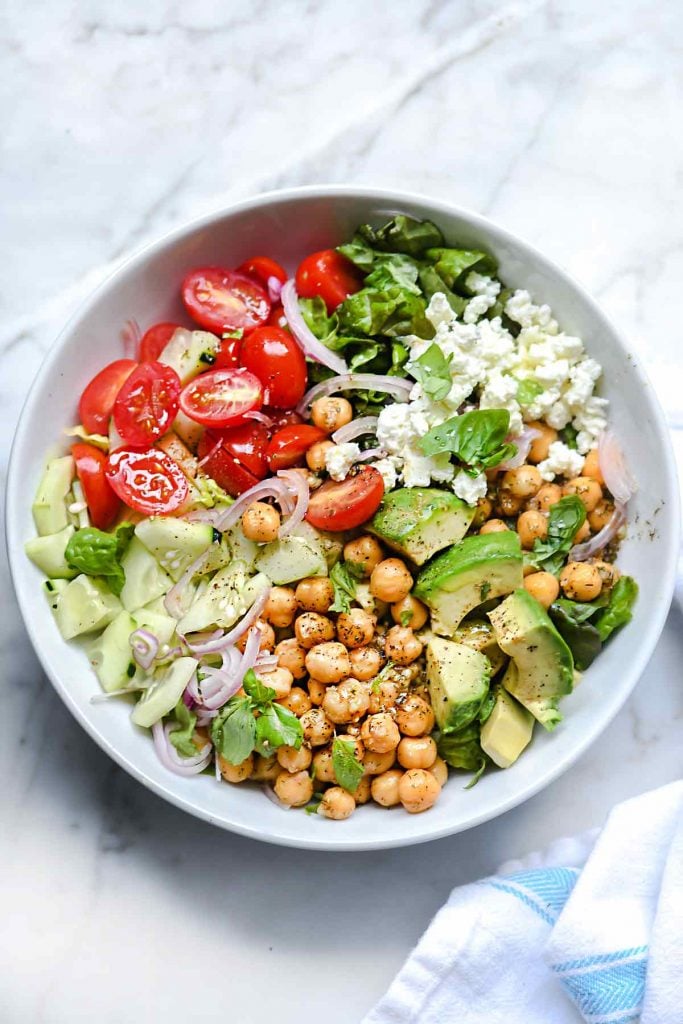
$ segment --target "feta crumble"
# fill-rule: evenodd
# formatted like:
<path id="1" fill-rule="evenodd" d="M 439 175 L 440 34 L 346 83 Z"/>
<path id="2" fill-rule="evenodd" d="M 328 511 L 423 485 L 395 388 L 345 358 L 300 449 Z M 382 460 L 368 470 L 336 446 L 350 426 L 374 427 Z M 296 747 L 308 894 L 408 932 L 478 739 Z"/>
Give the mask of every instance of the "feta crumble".
<path id="1" fill-rule="evenodd" d="M 537 467 L 543 479 L 547 481 L 552 481 L 558 475 L 572 478 L 580 475 L 584 461 L 583 456 L 576 450 L 570 448 L 561 441 L 555 441 L 549 445 L 547 458 L 539 463 Z"/>
<path id="2" fill-rule="evenodd" d="M 356 462 L 361 452 L 359 445 L 354 442 L 346 442 L 328 449 L 325 454 L 325 463 L 327 471 L 333 480 L 338 481 L 345 479 L 354 463 Z"/>
<path id="3" fill-rule="evenodd" d="M 470 505 L 475 505 L 482 498 L 486 496 L 488 483 L 485 474 L 480 474 L 473 478 L 463 470 L 459 470 L 455 476 L 453 483 L 453 490 L 456 495 Z"/>

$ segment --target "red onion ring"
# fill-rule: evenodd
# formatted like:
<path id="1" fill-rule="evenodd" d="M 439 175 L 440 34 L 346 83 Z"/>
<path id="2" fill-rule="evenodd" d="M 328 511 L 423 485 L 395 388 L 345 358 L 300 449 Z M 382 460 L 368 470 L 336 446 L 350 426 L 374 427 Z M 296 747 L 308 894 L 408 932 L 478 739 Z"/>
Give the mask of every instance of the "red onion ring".
<path id="1" fill-rule="evenodd" d="M 225 531 L 231 528 L 240 518 L 244 510 L 253 502 L 266 497 L 273 497 L 278 501 L 284 514 L 289 515 L 294 511 L 294 503 L 284 483 L 274 478 L 260 482 L 241 494 L 231 506 L 221 512 L 214 524 L 218 530 Z"/>
<path id="2" fill-rule="evenodd" d="M 142 332 L 138 322 L 132 318 L 125 321 L 122 329 L 120 333 L 120 337 L 123 344 L 124 352 L 127 357 L 133 358 L 137 358 L 138 347 L 142 337 Z"/>
<path id="3" fill-rule="evenodd" d="M 208 711 L 218 711 L 240 690 L 246 673 L 250 669 L 254 668 L 259 654 L 262 631 L 258 626 L 252 626 L 249 630 L 244 652 L 241 656 L 235 647 L 231 647 L 224 655 L 224 664 L 222 668 L 207 668 L 203 670 L 207 675 L 197 687 L 200 693 L 200 705 Z M 211 692 L 206 692 L 207 681 Z"/>
<path id="4" fill-rule="evenodd" d="M 637 481 L 630 470 L 622 449 L 613 431 L 605 430 L 600 436 L 598 444 L 598 459 L 600 468 L 605 484 L 615 500 L 615 505 L 626 505 L 637 489 Z"/>
<path id="5" fill-rule="evenodd" d="M 339 391 L 359 389 L 385 393 L 392 395 L 396 401 L 407 402 L 414 385 L 413 381 L 397 377 L 364 373 L 346 373 L 328 379 L 316 385 L 305 394 L 298 405 L 296 410 L 300 415 L 308 416 L 312 404 L 318 397 L 324 397 Z"/>
<path id="6" fill-rule="evenodd" d="M 386 450 L 379 448 L 372 448 L 364 451 L 356 458 L 355 462 L 367 461 L 371 459 L 382 459 L 387 455 Z"/>
<path id="7" fill-rule="evenodd" d="M 268 428 L 273 427 L 274 421 L 271 417 L 260 411 L 251 411 L 244 414 L 243 419 L 251 419 L 259 422 L 263 424 Z"/>
<path id="8" fill-rule="evenodd" d="M 516 445 L 517 449 L 516 454 L 495 467 L 497 471 L 504 471 L 521 467 L 526 461 L 533 442 L 536 438 L 541 436 L 541 432 L 535 428 L 525 427 L 518 436 L 507 439 Z"/>
<path id="9" fill-rule="evenodd" d="M 273 304 L 277 303 L 280 299 L 283 286 L 282 282 L 278 278 L 272 275 L 267 280 L 267 287 L 269 300 Z"/>
<path id="10" fill-rule="evenodd" d="M 188 647 L 195 655 L 202 656 L 221 652 L 227 648 L 233 646 L 260 615 L 266 605 L 271 588 L 267 588 L 254 602 L 250 609 L 244 616 L 241 621 L 228 632 L 223 634 L 208 641 L 197 644 L 193 644 L 186 641 Z"/>
<path id="11" fill-rule="evenodd" d="M 282 480 L 295 495 L 296 501 L 293 509 L 279 529 L 279 536 L 284 537 L 288 535 L 303 521 L 308 508 L 310 497 L 310 489 L 304 474 L 294 469 L 282 470 L 278 472 L 278 479 Z"/>
<path id="12" fill-rule="evenodd" d="M 178 582 L 170 589 L 164 599 L 164 605 L 168 614 L 177 619 L 181 618 L 184 613 L 182 601 L 185 591 L 194 576 L 204 566 L 209 554 L 209 548 L 194 561 L 190 565 L 185 571 Z"/>
<path id="13" fill-rule="evenodd" d="M 280 297 L 289 328 L 293 336 L 300 346 L 305 355 L 340 374 L 346 373 L 348 369 L 346 362 L 330 350 L 315 336 L 306 323 L 300 309 L 294 279 L 289 279 L 282 287 Z"/>
<path id="14" fill-rule="evenodd" d="M 614 512 L 604 527 L 594 536 L 588 540 L 571 548 L 569 554 L 569 561 L 584 561 L 601 552 L 627 522 L 626 509 L 624 505 L 615 503 Z"/>
<path id="15" fill-rule="evenodd" d="M 134 659 L 140 667 L 146 671 L 150 669 L 159 651 L 159 639 L 151 632 L 142 628 L 133 631 L 129 637 L 129 642 L 132 649 Z"/>
<path id="16" fill-rule="evenodd" d="M 336 444 L 340 444 L 352 441 L 356 438 L 365 434 L 375 434 L 377 428 L 378 420 L 378 416 L 365 416 L 351 421 L 347 424 L 341 427 L 332 434 L 332 439 Z"/>
<path id="17" fill-rule="evenodd" d="M 154 745 L 158 758 L 167 769 L 175 774 L 188 777 L 198 774 L 208 765 L 211 757 L 211 748 L 207 743 L 208 753 L 202 755 L 201 761 L 197 761 L 194 757 L 186 760 L 190 763 L 178 763 L 172 757 L 169 750 L 170 744 L 166 727 L 159 721 L 152 726 L 152 732 Z"/>

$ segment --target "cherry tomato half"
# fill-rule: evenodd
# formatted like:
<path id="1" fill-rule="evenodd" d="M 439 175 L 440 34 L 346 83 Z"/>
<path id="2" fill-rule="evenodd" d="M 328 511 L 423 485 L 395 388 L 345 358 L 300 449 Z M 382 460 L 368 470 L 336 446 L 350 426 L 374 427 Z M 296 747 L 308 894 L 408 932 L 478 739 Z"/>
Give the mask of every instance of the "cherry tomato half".
<path id="1" fill-rule="evenodd" d="M 260 408 L 262 403 L 262 387 L 258 378 L 245 368 L 213 370 L 203 374 L 193 380 L 184 387 L 180 395 L 180 407 L 186 416 L 198 423 L 210 427 L 225 427 L 237 422 L 248 411 Z"/>
<path id="2" fill-rule="evenodd" d="M 107 461 L 106 477 L 116 494 L 132 509 L 146 515 L 168 514 L 182 507 L 188 498 L 189 490 L 187 479 L 177 462 L 164 452 L 153 448 L 143 452 L 122 448 L 110 454 Z"/>
<path id="3" fill-rule="evenodd" d="M 270 313 L 271 304 L 263 287 L 251 277 L 219 267 L 204 267 L 195 269 L 186 276 L 182 284 L 182 299 L 190 316 L 205 329 L 220 334 L 227 331 L 242 329 L 246 331 L 260 325 L 266 321 Z"/>
<path id="4" fill-rule="evenodd" d="M 266 453 L 268 464 L 272 472 L 282 469 L 290 468 L 300 463 L 311 445 L 327 437 L 324 431 L 317 427 L 309 424 L 292 424 L 283 427 L 274 434 L 268 446 Z"/>
<path id="5" fill-rule="evenodd" d="M 289 332 L 277 327 L 268 326 L 256 329 L 243 339 L 241 350 L 241 364 L 259 378 L 264 387 L 264 402 L 278 408 L 290 408 L 296 405 L 305 394 L 307 382 L 307 371 L 305 358 L 301 349 Z"/>
<path id="6" fill-rule="evenodd" d="M 177 373 L 170 367 L 158 362 L 140 364 L 127 379 L 121 388 L 115 402 L 113 411 L 115 427 L 126 445 L 146 448 L 168 431 L 177 413 L 181 386 Z"/>
<path id="7" fill-rule="evenodd" d="M 294 410 L 289 410 L 275 409 L 270 407 L 264 406 L 262 411 L 271 421 L 271 430 L 278 430 L 285 426 L 296 424 L 300 424 L 304 422 L 304 418 Z"/>
<path id="8" fill-rule="evenodd" d="M 256 256 L 244 262 L 237 268 L 237 272 L 255 278 L 267 286 L 269 278 L 274 277 L 283 285 L 287 279 L 287 274 L 283 267 L 275 260 L 266 256 Z"/>
<path id="9" fill-rule="evenodd" d="M 202 464 L 202 470 L 219 484 L 231 497 L 236 497 L 257 484 L 260 479 L 244 466 L 228 451 L 223 446 L 221 433 L 208 430 L 201 437 L 198 447 L 198 454 L 201 460 L 205 460 Z"/>
<path id="10" fill-rule="evenodd" d="M 108 529 L 116 518 L 120 505 L 119 498 L 112 489 L 106 477 L 107 457 L 105 453 L 92 445 L 84 443 L 77 443 L 72 446 L 71 453 L 74 459 L 76 472 L 80 481 L 93 525 L 102 530 Z"/>
<path id="11" fill-rule="evenodd" d="M 144 363 L 153 362 L 157 360 L 176 330 L 180 329 L 180 325 L 168 322 L 164 322 L 151 326 L 141 338 L 139 349 L 139 362 Z"/>
<path id="12" fill-rule="evenodd" d="M 79 417 L 86 430 L 91 433 L 107 434 L 110 419 L 116 398 L 123 384 L 137 366 L 135 361 L 128 359 L 121 359 L 108 364 L 91 380 L 82 393 L 79 403 Z"/>
<path id="13" fill-rule="evenodd" d="M 363 466 L 353 470 L 342 482 L 328 481 L 312 493 L 305 519 L 317 529 L 332 531 L 343 531 L 355 528 L 366 522 L 377 510 L 384 494 L 384 484 L 380 473 L 371 466 Z"/>
<path id="14" fill-rule="evenodd" d="M 246 419 L 244 422 L 221 431 L 210 431 L 211 437 L 222 440 L 223 448 L 236 459 L 251 473 L 260 480 L 268 475 L 268 464 L 266 456 L 266 451 L 269 441 L 269 434 L 265 425 L 260 422 Z"/>
<path id="15" fill-rule="evenodd" d="M 273 326 L 285 329 L 286 327 L 286 318 L 284 314 L 284 310 L 282 305 L 278 303 L 272 307 L 271 312 L 266 323 L 270 326 Z"/>
<path id="16" fill-rule="evenodd" d="M 241 336 L 228 337 L 223 338 L 212 369 L 225 369 L 234 368 L 240 365 L 240 353 L 242 342 Z"/>
<path id="17" fill-rule="evenodd" d="M 352 262 L 332 248 L 311 254 L 302 261 L 296 272 L 296 286 L 299 297 L 312 298 L 318 295 L 322 297 L 330 313 L 350 295 L 360 290 L 363 284 L 363 277 Z"/>

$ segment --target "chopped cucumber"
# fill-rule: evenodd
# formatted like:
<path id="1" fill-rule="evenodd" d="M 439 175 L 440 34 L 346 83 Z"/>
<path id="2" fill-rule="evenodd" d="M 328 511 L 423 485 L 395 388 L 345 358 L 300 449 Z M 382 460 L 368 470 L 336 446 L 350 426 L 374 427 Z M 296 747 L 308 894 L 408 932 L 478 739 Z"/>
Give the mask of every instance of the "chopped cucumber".
<path id="1" fill-rule="evenodd" d="M 132 629 L 139 628 L 143 628 L 154 634 L 159 641 L 160 645 L 169 644 L 176 630 L 177 621 L 166 613 L 162 613 L 152 610 L 148 607 L 138 609 L 131 614 L 135 624 Z"/>
<path id="2" fill-rule="evenodd" d="M 198 593 L 178 625 L 178 631 L 183 634 L 203 630 L 211 626 L 231 627 L 245 614 L 257 598 L 269 585 L 269 579 L 261 573 L 249 580 L 245 565 L 236 563 L 219 571 L 207 585 L 205 590 Z"/>
<path id="3" fill-rule="evenodd" d="M 171 664 L 155 673 L 152 682 L 134 708 L 131 717 L 136 725 L 149 728 L 174 709 L 200 663 L 193 658 L 183 657 L 175 660 Z"/>
<path id="4" fill-rule="evenodd" d="M 127 611 L 122 610 L 109 624 L 101 635 L 93 641 L 88 650 L 89 658 L 103 688 L 107 693 L 129 686 L 138 672 L 138 667 L 133 657 L 130 641 L 130 636 L 136 627 L 135 621 Z"/>
<path id="5" fill-rule="evenodd" d="M 79 635 L 100 630 L 107 626 L 121 610 L 121 604 L 102 579 L 81 574 L 71 581 L 60 591 L 55 612 L 55 619 L 64 639 L 70 639 Z"/>
<path id="6" fill-rule="evenodd" d="M 46 596 L 51 609 L 54 613 L 56 611 L 61 593 L 65 590 L 68 585 L 67 580 L 60 578 L 55 579 L 48 579 L 43 582 L 43 590 Z"/>
<path id="7" fill-rule="evenodd" d="M 46 573 L 49 577 L 69 580 L 78 575 L 78 570 L 71 567 L 67 564 L 65 557 L 65 549 L 75 530 L 73 526 L 69 525 L 57 533 L 33 538 L 25 543 L 25 551 L 27 555 L 42 572 Z"/>
<path id="8" fill-rule="evenodd" d="M 275 541 L 265 544 L 258 553 L 255 563 L 257 569 L 265 573 L 274 584 L 282 585 L 313 576 L 326 576 L 328 572 L 327 562 L 320 543 L 316 536 L 297 530 L 297 532 Z"/>
<path id="9" fill-rule="evenodd" d="M 203 331 L 190 331 L 180 328 L 175 331 L 158 358 L 159 362 L 169 366 L 178 374 L 180 381 L 184 385 L 201 373 L 211 367 L 215 361 L 221 344 L 220 339 L 214 334 Z"/>
<path id="10" fill-rule="evenodd" d="M 213 527 L 208 524 L 186 522 L 177 518 L 160 516 L 145 519 L 138 524 L 135 530 L 135 535 L 152 554 L 159 563 L 162 569 L 168 573 L 174 581 L 178 581 L 188 566 L 213 544 Z"/>
<path id="11" fill-rule="evenodd" d="M 49 461 L 38 488 L 32 508 L 33 516 L 37 531 L 40 536 L 55 534 L 63 530 L 68 524 L 66 497 L 70 490 L 75 471 L 74 459 L 69 455 Z"/>
<path id="12" fill-rule="evenodd" d="M 125 582 L 121 594 L 121 601 L 125 609 L 131 612 L 141 607 L 170 590 L 173 584 L 172 580 L 160 567 L 156 559 L 138 538 L 134 536 L 121 560 L 121 564 L 125 574 Z"/>

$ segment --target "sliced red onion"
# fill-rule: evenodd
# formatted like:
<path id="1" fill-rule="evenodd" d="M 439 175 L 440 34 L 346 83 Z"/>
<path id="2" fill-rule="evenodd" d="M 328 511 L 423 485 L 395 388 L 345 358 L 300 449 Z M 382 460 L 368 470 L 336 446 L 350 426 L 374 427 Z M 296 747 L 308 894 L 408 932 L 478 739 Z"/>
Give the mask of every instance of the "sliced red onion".
<path id="1" fill-rule="evenodd" d="M 204 668 L 205 677 L 197 687 L 200 695 L 200 703 L 203 709 L 210 711 L 219 711 L 241 688 L 246 672 L 254 667 L 259 653 L 262 632 L 259 626 L 250 627 L 244 651 L 242 655 L 233 647 L 224 653 L 223 668 Z"/>
<path id="2" fill-rule="evenodd" d="M 214 523 L 221 532 L 227 530 L 237 522 L 246 508 L 253 502 L 268 497 L 273 497 L 278 501 L 284 514 L 289 515 L 294 509 L 294 503 L 284 483 L 272 477 L 255 485 L 247 491 L 241 494 L 233 504 L 221 512 Z"/>
<path id="3" fill-rule="evenodd" d="M 222 446 L 224 440 L 219 439 L 212 447 L 206 455 L 201 459 L 197 463 L 197 468 L 200 468 L 204 466 Z"/>
<path id="4" fill-rule="evenodd" d="M 622 449 L 613 431 L 607 429 L 601 434 L 598 444 L 598 457 L 600 469 L 605 483 L 615 500 L 615 504 L 626 505 L 631 497 L 637 490 L 637 482 L 629 467 Z"/>
<path id="5" fill-rule="evenodd" d="M 289 279 L 282 287 L 280 297 L 285 315 L 291 332 L 306 356 L 330 368 L 338 374 L 342 374 L 348 372 L 348 366 L 344 360 L 329 349 L 315 336 L 306 323 L 300 309 L 294 279 Z"/>
<path id="6" fill-rule="evenodd" d="M 269 800 L 278 807 L 283 810 L 290 810 L 293 808 L 289 805 L 284 803 L 280 800 L 271 784 L 267 783 L 262 786 L 264 794 L 267 798 Z"/>
<path id="7" fill-rule="evenodd" d="M 594 536 L 582 543 L 572 547 L 569 553 L 569 561 L 586 561 L 603 550 L 618 533 L 627 522 L 626 509 L 624 505 L 615 502 L 614 512 L 605 526 Z"/>
<path id="8" fill-rule="evenodd" d="M 218 711 L 209 711 L 198 707 L 196 712 L 197 716 L 197 721 L 196 723 L 198 727 L 205 727 L 210 725 L 214 718 L 218 715 Z"/>
<path id="9" fill-rule="evenodd" d="M 415 382 L 394 376 L 361 373 L 346 373 L 328 379 L 314 386 L 303 397 L 297 407 L 297 412 L 305 417 L 309 414 L 312 403 L 320 397 L 325 397 L 340 391 L 359 389 L 390 394 L 399 402 L 407 402 Z"/>
<path id="10" fill-rule="evenodd" d="M 259 411 L 252 411 L 245 413 L 243 418 L 250 419 L 260 422 L 270 429 L 274 424 L 274 420 L 263 412 Z"/>
<path id="11" fill-rule="evenodd" d="M 265 652 L 261 652 L 257 657 L 256 668 L 260 670 L 266 671 L 275 669 L 278 665 L 279 659 L 277 655 Z"/>
<path id="12" fill-rule="evenodd" d="M 164 599 L 164 605 L 168 614 L 177 619 L 181 618 L 184 613 L 183 600 L 186 590 L 195 574 L 198 573 L 205 563 L 209 554 L 209 548 L 194 561 L 190 565 L 185 571 L 178 582 L 169 591 Z"/>
<path id="13" fill-rule="evenodd" d="M 195 703 L 194 699 L 187 689 L 183 692 L 182 699 L 186 707 L 191 710 Z"/>
<path id="14" fill-rule="evenodd" d="M 518 468 L 525 464 L 533 442 L 536 438 L 541 436 L 541 432 L 535 428 L 525 427 L 518 436 L 506 439 L 515 444 L 517 450 L 516 454 L 495 467 L 499 471 L 504 471 Z"/>
<path id="15" fill-rule="evenodd" d="M 281 294 L 283 286 L 282 282 L 276 277 L 273 275 L 268 278 L 267 282 L 268 296 L 272 304 L 274 304 L 280 301 Z"/>
<path id="16" fill-rule="evenodd" d="M 140 667 L 147 671 L 151 668 L 159 650 L 159 639 L 151 632 L 142 628 L 138 628 L 130 634 L 129 641 L 133 654 L 134 659 Z"/>
<path id="17" fill-rule="evenodd" d="M 376 433 L 378 418 L 377 416 L 365 416 L 354 420 L 343 426 L 332 434 L 332 440 L 337 444 L 349 442 L 362 435 Z"/>
<path id="18" fill-rule="evenodd" d="M 124 352 L 126 356 L 133 359 L 137 358 L 138 347 L 142 337 L 142 332 L 138 322 L 132 318 L 125 321 L 124 325 L 120 333 L 120 337 L 123 344 Z"/>
<path id="19" fill-rule="evenodd" d="M 174 723 L 168 723 L 164 725 L 164 730 L 168 744 L 168 751 L 171 758 L 179 767 L 189 767 L 198 765 L 202 762 L 202 771 L 208 762 L 209 757 L 212 751 L 212 746 L 208 741 L 198 750 L 196 754 L 189 757 L 185 757 L 179 753 L 171 741 L 171 734 L 180 727 Z"/>
<path id="20" fill-rule="evenodd" d="M 152 727 L 154 746 L 160 761 L 169 771 L 182 776 L 193 776 L 200 773 L 209 763 L 211 756 L 211 747 L 203 756 L 199 762 L 194 757 L 186 760 L 190 763 L 179 763 L 171 756 L 169 748 L 171 746 L 165 726 L 159 720 Z"/>
<path id="21" fill-rule="evenodd" d="M 358 462 L 367 461 L 373 459 L 383 459 L 387 454 L 385 449 L 377 448 L 372 448 L 361 452 L 355 461 Z"/>
<path id="22" fill-rule="evenodd" d="M 278 471 L 278 479 L 283 481 L 291 492 L 295 494 L 296 503 L 293 509 L 279 529 L 279 536 L 284 537 L 292 532 L 303 521 L 308 508 L 310 497 L 310 488 L 304 475 L 295 469 Z"/>
<path id="23" fill-rule="evenodd" d="M 239 623 L 228 632 L 216 635 L 211 639 L 197 644 L 186 641 L 188 647 L 192 653 L 201 657 L 210 654 L 219 653 L 234 645 L 259 616 L 266 605 L 270 591 L 270 587 L 260 595 Z"/>

